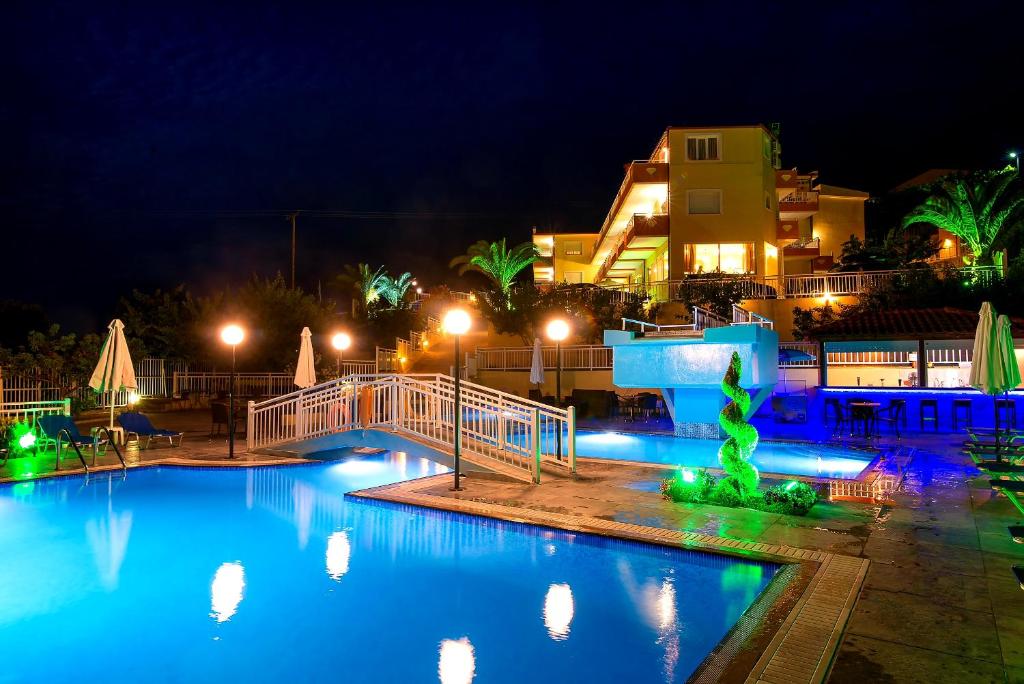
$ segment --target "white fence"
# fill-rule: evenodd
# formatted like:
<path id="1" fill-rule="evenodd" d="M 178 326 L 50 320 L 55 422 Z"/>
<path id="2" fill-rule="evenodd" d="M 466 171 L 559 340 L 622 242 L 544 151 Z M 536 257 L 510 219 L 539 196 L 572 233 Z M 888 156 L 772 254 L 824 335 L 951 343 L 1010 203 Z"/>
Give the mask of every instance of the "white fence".
<path id="1" fill-rule="evenodd" d="M 71 415 L 70 398 L 56 401 L 32 401 L 4 403 L 0 404 L 0 416 L 5 418 L 34 424 L 40 416 L 49 415 Z"/>
<path id="2" fill-rule="evenodd" d="M 259 403 L 249 402 L 247 446 L 251 450 L 362 428 L 384 428 L 410 435 L 446 451 L 452 451 L 455 437 L 454 380 L 446 375 L 383 374 L 379 375 L 355 375 Z M 571 469 L 575 471 L 575 414 L 573 409 L 559 409 L 465 381 L 460 388 L 460 445 L 468 460 L 477 459 L 500 470 L 539 482 L 541 459 L 560 458 L 564 455 Z"/>
<path id="3" fill-rule="evenodd" d="M 476 371 L 493 370 L 530 370 L 532 366 L 533 347 L 482 347 L 476 349 Z M 561 347 L 562 357 L 562 369 L 567 370 L 608 370 L 612 369 L 613 349 L 602 345 L 570 345 Z M 556 346 L 544 346 L 541 351 L 545 369 L 556 369 Z"/>

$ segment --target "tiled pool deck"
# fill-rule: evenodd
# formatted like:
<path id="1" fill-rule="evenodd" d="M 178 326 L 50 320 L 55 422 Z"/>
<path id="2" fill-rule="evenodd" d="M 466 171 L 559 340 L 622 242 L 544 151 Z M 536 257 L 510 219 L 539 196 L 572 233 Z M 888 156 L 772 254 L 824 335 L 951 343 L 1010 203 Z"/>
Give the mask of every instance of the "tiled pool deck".
<path id="1" fill-rule="evenodd" d="M 431 504 L 482 513 L 499 506 L 504 516 L 559 526 L 607 525 L 607 533 L 660 537 L 669 543 L 690 542 L 769 553 L 803 553 L 806 561 L 835 563 L 834 569 L 853 574 L 869 560 L 859 600 L 852 606 L 829 682 L 977 682 L 1024 681 L 1024 595 L 1009 568 L 1024 559 L 1024 548 L 1011 540 L 1006 526 L 1023 522 L 1010 502 L 992 493 L 985 478 L 953 447 L 954 435 L 940 435 L 903 440 L 921 450 L 908 472 L 905 488 L 890 507 L 848 503 L 820 503 L 804 518 L 708 506 L 671 504 L 657 493 L 658 472 L 648 468 L 590 462 L 582 465 L 576 480 L 549 478 L 539 487 L 480 477 L 465 478 L 463 492 L 449 492 L 450 477 L 416 482 L 413 496 L 428 497 Z M 157 424 L 189 431 L 182 449 L 155 448 L 145 452 L 129 451 L 129 459 L 137 463 L 174 462 L 226 465 L 226 443 L 222 438 L 210 441 L 205 413 L 160 414 Z M 802 665 L 771 667 L 773 657 L 789 653 L 774 642 L 758 665 L 763 681 L 790 681 L 807 672 L 808 650 L 802 646 L 793 650 L 804 658 Z M 831 590 L 825 580 L 815 587 L 834 613 L 843 593 Z M 240 443 L 238 465 L 279 462 L 283 459 L 246 456 Z M 809 636 L 799 625 L 778 635 Z M 36 465 L 40 471 L 53 470 L 44 460 Z M 116 459 L 109 455 L 100 461 L 112 467 Z M 11 468 L 2 468 L 0 479 L 10 478 Z M 822 624 L 812 627 L 820 641 Z M 836 634 L 837 617 L 828 633 Z"/>

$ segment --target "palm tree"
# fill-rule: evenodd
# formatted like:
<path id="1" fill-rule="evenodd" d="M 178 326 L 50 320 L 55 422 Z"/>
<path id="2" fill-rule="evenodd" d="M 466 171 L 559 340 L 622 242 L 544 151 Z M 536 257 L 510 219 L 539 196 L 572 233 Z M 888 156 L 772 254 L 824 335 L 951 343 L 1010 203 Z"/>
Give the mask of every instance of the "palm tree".
<path id="1" fill-rule="evenodd" d="M 510 251 L 506 247 L 506 242 L 504 238 L 497 242 L 490 243 L 484 240 L 479 241 L 468 248 L 465 254 L 453 258 L 450 263 L 451 268 L 457 268 L 460 275 L 472 270 L 482 273 L 492 280 L 502 293 L 507 296 L 515 277 L 524 269 L 536 261 L 539 255 L 536 246 L 531 242 L 525 242 L 515 246 Z"/>
<path id="2" fill-rule="evenodd" d="M 929 224 L 954 234 L 970 248 L 974 264 L 1002 264 L 1002 255 L 999 250 L 1011 231 L 1020 227 L 1024 218 L 1024 193 L 1021 189 L 1018 172 L 1011 170 L 948 177 L 939 184 L 937 191 L 902 219 L 903 229 L 918 223 Z"/>
<path id="3" fill-rule="evenodd" d="M 412 282 L 412 276 L 410 272 L 405 272 L 398 277 L 393 279 L 386 275 L 382 276 L 381 287 L 381 295 L 388 301 L 392 308 L 398 308 L 403 300 Z"/>
<path id="4" fill-rule="evenodd" d="M 356 266 L 346 265 L 343 273 L 337 277 L 342 285 L 351 289 L 355 300 L 357 300 L 364 311 L 368 311 L 370 305 L 378 301 L 383 294 L 388 278 L 382 265 L 376 271 L 372 271 L 368 264 L 361 263 Z"/>

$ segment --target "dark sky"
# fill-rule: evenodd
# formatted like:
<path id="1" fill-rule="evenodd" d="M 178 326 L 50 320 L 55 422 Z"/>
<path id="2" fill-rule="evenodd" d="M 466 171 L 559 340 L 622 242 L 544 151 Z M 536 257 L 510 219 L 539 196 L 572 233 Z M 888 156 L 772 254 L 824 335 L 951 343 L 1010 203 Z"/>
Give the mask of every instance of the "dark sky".
<path id="1" fill-rule="evenodd" d="M 2 104 L 5 257 L 0 296 L 38 302 L 70 327 L 100 329 L 123 292 L 187 282 L 200 291 L 243 281 L 250 273 L 288 272 L 290 231 L 279 209 L 334 210 L 340 216 L 299 218 L 299 283 L 312 290 L 347 263 L 365 261 L 415 273 L 428 283 L 445 276 L 448 258 L 479 238 L 528 239 L 530 225 L 596 231 L 621 181 L 623 163 L 647 155 L 667 125 L 781 122 L 784 164 L 820 170 L 823 181 L 880 192 L 930 167 L 984 167 L 1001 163 L 1008 149 L 1024 145 L 1021 17 L 1016 3 L 702 3 L 666 2 L 524 5 L 358 3 L 170 3 L 38 2 L 5 4 L 6 94 Z"/>

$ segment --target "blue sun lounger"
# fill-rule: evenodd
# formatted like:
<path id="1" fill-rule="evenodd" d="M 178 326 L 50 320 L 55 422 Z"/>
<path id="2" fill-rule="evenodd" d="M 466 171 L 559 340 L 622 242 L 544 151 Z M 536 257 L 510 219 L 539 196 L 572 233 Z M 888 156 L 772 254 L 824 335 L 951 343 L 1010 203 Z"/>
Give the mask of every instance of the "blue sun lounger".
<path id="1" fill-rule="evenodd" d="M 148 417 L 138 412 L 125 412 L 118 417 L 118 421 L 124 430 L 126 439 L 134 434 L 136 439 L 141 442 L 141 437 L 147 437 L 147 442 L 145 448 L 149 448 L 152 438 L 168 438 L 170 446 L 174 446 L 174 438 L 178 438 L 178 445 L 180 447 L 184 432 L 161 429 L 154 427 Z"/>

